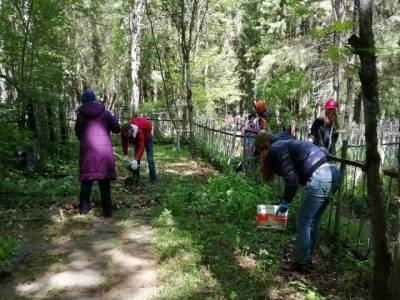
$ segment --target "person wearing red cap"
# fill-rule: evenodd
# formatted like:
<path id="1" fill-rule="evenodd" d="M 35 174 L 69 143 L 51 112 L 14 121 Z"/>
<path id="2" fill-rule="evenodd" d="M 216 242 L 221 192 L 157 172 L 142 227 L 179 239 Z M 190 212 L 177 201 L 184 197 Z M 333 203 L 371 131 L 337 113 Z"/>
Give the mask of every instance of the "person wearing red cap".
<path id="1" fill-rule="evenodd" d="M 124 156 L 124 160 L 129 163 L 129 166 L 131 170 L 135 171 L 139 170 L 140 165 L 140 161 L 144 153 L 145 148 L 148 162 L 150 179 L 151 183 L 157 183 L 156 169 L 153 153 L 153 144 L 152 125 L 151 121 L 146 118 L 142 117 L 135 117 L 126 124 L 123 125 L 121 129 L 121 143 Z M 130 144 L 134 146 L 134 157 L 131 161 L 128 156 L 128 145 Z"/>
<path id="2" fill-rule="evenodd" d="M 328 99 L 325 103 L 325 115 L 316 119 L 312 124 L 310 132 L 308 136 L 308 141 L 316 145 L 324 147 L 328 150 L 331 154 L 336 155 L 336 144 L 338 136 L 338 131 L 339 127 L 337 111 L 338 111 L 338 106 L 337 102 L 333 99 Z"/>

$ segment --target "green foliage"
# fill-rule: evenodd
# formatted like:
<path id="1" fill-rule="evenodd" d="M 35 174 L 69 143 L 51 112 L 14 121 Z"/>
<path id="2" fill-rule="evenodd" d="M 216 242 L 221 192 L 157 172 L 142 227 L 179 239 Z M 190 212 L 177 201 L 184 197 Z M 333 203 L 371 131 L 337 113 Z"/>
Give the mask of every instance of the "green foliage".
<path id="1" fill-rule="evenodd" d="M 270 107 L 274 110 L 280 110 L 291 106 L 293 101 L 297 102 L 299 97 L 310 92 L 312 88 L 312 86 L 310 82 L 306 80 L 304 71 L 298 70 L 299 71 L 286 72 L 280 69 L 274 70 L 275 75 L 272 80 L 260 88 L 259 94 L 261 98 L 266 99 Z M 289 112 L 286 113 L 286 119 L 289 115 Z"/>
<path id="2" fill-rule="evenodd" d="M 143 114 L 147 116 L 151 115 L 153 113 L 161 112 L 165 110 L 165 100 L 163 99 L 158 100 L 160 101 L 152 102 L 147 102 L 143 103 L 140 107 L 139 114 Z M 169 116 L 166 117 L 169 119 Z"/>
<path id="3" fill-rule="evenodd" d="M 5 196 L 3 200 L 0 204 L 12 205 L 17 206 L 29 205 L 37 203 L 52 203 L 68 198 L 74 197 L 78 194 L 79 188 L 79 183 L 76 175 L 78 172 L 78 154 L 77 143 L 72 142 L 65 145 L 59 146 L 52 155 L 47 154 L 46 158 L 41 160 L 35 174 L 32 176 L 27 177 L 23 165 L 20 170 L 13 169 L 3 170 L 2 179 L 0 182 L 0 189 Z"/>
<path id="4" fill-rule="evenodd" d="M 326 37 L 331 34 L 335 32 L 342 33 L 346 33 L 353 29 L 353 22 L 348 20 L 349 21 L 342 21 L 344 22 L 338 21 L 333 23 L 324 28 L 322 28 L 314 27 L 311 32 L 311 37 L 317 38 L 321 38 Z"/>
<path id="5" fill-rule="evenodd" d="M 4 126 L 0 128 L 0 163 L 4 164 L 8 163 L 10 159 L 16 157 L 18 151 L 22 151 L 28 148 L 30 141 L 32 137 L 32 132 L 27 130 L 20 130 L 14 127 Z"/>
<path id="6" fill-rule="evenodd" d="M 79 185 L 76 177 L 72 176 L 67 176 L 58 179 L 54 178 L 50 178 L 46 176 L 42 177 L 26 178 L 22 172 L 15 171 L 13 172 L 8 172 L 0 183 L 2 194 L 5 196 L 1 204 L 16 206 L 30 205 L 39 203 L 55 203 L 61 201 L 59 200 L 77 196 L 79 189 Z"/>
<path id="7" fill-rule="evenodd" d="M 353 54 L 349 48 L 347 47 L 338 47 L 334 45 L 330 45 L 324 54 L 324 57 L 328 59 L 333 63 L 339 63 L 344 61 Z"/>
<path id="8" fill-rule="evenodd" d="M 233 164 L 228 164 L 228 159 L 227 155 L 218 153 L 210 149 L 205 140 L 198 139 L 196 146 L 198 150 L 198 154 L 203 158 L 207 159 L 212 164 L 221 171 L 224 172 L 229 173 L 233 171 Z"/>
<path id="9" fill-rule="evenodd" d="M 18 243 L 17 240 L 10 238 L 0 238 L 0 271 L 1 271 L 10 264 L 11 260 L 18 252 L 20 248 Z"/>

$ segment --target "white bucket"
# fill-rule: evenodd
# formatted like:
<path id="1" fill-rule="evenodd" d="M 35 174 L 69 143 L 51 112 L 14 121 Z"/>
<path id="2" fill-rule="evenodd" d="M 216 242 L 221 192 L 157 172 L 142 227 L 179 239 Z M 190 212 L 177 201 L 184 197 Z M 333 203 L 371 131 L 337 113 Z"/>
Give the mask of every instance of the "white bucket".
<path id="1" fill-rule="evenodd" d="M 285 230 L 287 225 L 288 215 L 288 210 L 283 214 L 276 215 L 276 212 L 279 206 L 277 205 L 257 205 L 256 228 L 259 229 L 272 229 Z"/>

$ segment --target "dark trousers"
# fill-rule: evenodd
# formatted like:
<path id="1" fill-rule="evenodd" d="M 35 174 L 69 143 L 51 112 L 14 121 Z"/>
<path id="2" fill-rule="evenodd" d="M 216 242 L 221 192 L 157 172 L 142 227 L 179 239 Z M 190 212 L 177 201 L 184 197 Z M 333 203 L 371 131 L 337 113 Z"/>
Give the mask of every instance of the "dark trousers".
<path id="1" fill-rule="evenodd" d="M 111 193 L 110 190 L 110 180 L 98 180 L 101 196 L 101 202 L 103 210 L 103 215 L 106 217 L 110 217 L 112 213 Z M 90 210 L 90 200 L 91 192 L 93 181 L 81 181 L 80 200 L 79 206 L 79 210 L 81 214 L 87 214 Z"/>
<path id="2" fill-rule="evenodd" d="M 149 174 L 151 182 L 153 183 L 157 182 L 156 168 L 154 159 L 153 148 L 153 138 L 150 138 L 146 140 L 145 145 L 146 153 L 148 164 L 149 170 Z"/>

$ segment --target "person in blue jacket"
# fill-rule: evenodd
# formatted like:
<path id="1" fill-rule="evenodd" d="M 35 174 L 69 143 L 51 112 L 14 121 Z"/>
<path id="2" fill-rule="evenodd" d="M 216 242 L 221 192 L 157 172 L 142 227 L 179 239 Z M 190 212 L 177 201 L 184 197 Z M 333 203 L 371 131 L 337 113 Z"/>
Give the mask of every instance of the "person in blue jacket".
<path id="1" fill-rule="evenodd" d="M 299 185 L 304 185 L 300 208 L 298 212 L 297 219 L 296 256 L 295 262 L 289 267 L 289 271 L 308 272 L 312 266 L 312 257 L 314 249 L 319 240 L 320 228 L 320 219 L 329 202 L 329 195 L 335 193 L 338 189 L 340 185 L 341 174 L 335 164 L 328 162 L 328 157 L 325 151 L 316 145 L 306 142 L 292 139 L 280 140 L 273 142 L 274 136 L 270 133 L 266 131 L 260 131 L 256 137 L 255 142 L 255 149 L 261 156 L 261 160 L 260 171 L 262 179 L 266 182 L 271 182 L 275 175 L 282 176 L 285 181 L 285 186 L 284 193 L 278 207 L 277 214 L 281 214 L 286 212 L 296 193 Z"/>

